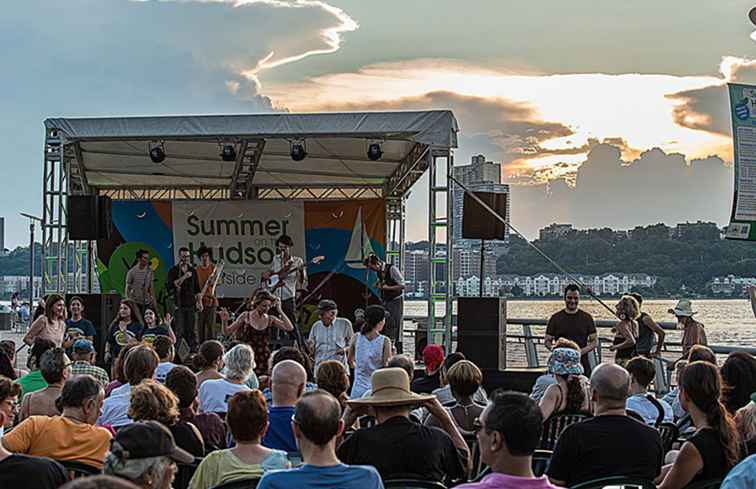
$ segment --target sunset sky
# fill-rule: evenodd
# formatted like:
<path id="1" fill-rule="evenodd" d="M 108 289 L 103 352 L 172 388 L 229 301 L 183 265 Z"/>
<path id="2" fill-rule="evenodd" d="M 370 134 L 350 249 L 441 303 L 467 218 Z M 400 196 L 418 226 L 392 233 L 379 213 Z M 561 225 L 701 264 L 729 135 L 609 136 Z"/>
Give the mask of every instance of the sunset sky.
<path id="1" fill-rule="evenodd" d="M 390 110 L 452 108 L 462 128 L 456 164 L 465 164 L 478 152 L 504 165 L 504 179 L 513 185 L 512 223 L 531 237 L 551 222 L 570 222 L 580 227 L 609 226 L 622 229 L 659 222 L 712 220 L 723 226 L 730 215 L 732 184 L 730 127 L 724 82 L 756 83 L 756 48 L 747 14 L 754 2 L 735 0 L 637 0 L 633 2 L 581 0 L 454 1 L 450 0 L 272 0 L 242 1 L 12 0 L 4 3 L 0 20 L 2 112 L 0 127 L 6 185 L 0 199 L 6 221 L 6 247 L 26 243 L 28 230 L 18 211 L 40 213 L 43 119 L 53 116 L 243 113 L 270 111 Z M 411 239 L 424 238 L 427 199 L 419 186 L 409 199 Z"/>

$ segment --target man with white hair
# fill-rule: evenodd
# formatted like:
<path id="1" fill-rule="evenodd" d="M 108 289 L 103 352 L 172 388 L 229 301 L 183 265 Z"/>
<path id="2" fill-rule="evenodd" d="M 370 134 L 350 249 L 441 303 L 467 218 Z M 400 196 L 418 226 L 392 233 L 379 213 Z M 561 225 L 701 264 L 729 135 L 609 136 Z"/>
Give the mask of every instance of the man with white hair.
<path id="1" fill-rule="evenodd" d="M 295 436 L 292 430 L 291 421 L 295 410 L 295 406 L 304 393 L 307 376 L 305 369 L 298 362 L 291 360 L 283 360 L 273 368 L 271 379 L 272 404 L 269 408 L 269 428 L 262 441 L 262 445 L 268 448 L 283 450 L 287 452 L 298 452 Z"/>
<path id="2" fill-rule="evenodd" d="M 347 318 L 338 317 L 338 308 L 335 301 L 328 299 L 324 299 L 319 302 L 317 310 L 320 318 L 311 328 L 308 341 L 308 347 L 314 356 L 315 372 L 320 364 L 327 360 L 338 360 L 345 368 L 349 368 L 347 361 L 347 353 L 350 342 L 354 334 L 351 322 Z"/>

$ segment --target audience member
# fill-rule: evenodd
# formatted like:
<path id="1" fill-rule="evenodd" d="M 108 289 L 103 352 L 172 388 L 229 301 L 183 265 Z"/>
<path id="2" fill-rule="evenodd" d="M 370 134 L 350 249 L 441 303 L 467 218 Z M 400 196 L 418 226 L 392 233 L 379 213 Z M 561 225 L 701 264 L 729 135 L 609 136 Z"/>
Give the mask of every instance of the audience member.
<path id="1" fill-rule="evenodd" d="M 347 318 L 338 317 L 338 308 L 334 300 L 324 299 L 319 302 L 317 310 L 320 319 L 313 324 L 309 334 L 308 347 L 314 357 L 314 369 L 316 373 L 321 363 L 327 360 L 335 360 L 341 362 L 344 367 L 348 369 L 347 358 L 347 351 L 354 333 L 351 322 Z"/>
<path id="2" fill-rule="evenodd" d="M 224 377 L 219 379 L 211 379 L 205 380 L 199 389 L 199 408 L 201 412 L 213 412 L 225 417 L 228 408 L 227 400 L 237 392 L 251 389 L 245 384 L 255 367 L 255 360 L 252 348 L 246 344 L 238 344 L 229 350 L 224 356 Z"/>
<path id="3" fill-rule="evenodd" d="M 104 471 L 105 475 L 113 475 L 131 481 L 143 489 L 170 489 L 177 471 L 176 462 L 186 464 L 192 463 L 195 458 L 177 446 L 169 430 L 161 424 L 155 421 L 145 421 L 131 424 L 119 430 L 115 437 L 105 462 Z"/>
<path id="4" fill-rule="evenodd" d="M 154 309 L 147 307 L 144 314 L 144 328 L 142 336 L 142 341 L 149 345 L 153 345 L 156 338 L 162 336 L 169 338 L 172 344 L 176 344 L 176 339 L 175 334 L 171 326 L 172 319 L 171 315 L 167 313 L 163 322 L 160 321 Z"/>
<path id="5" fill-rule="evenodd" d="M 532 470 L 532 457 L 540 441 L 543 419 L 539 406 L 526 395 L 515 392 L 499 392 L 494 394 L 489 404 L 481 415 L 476 429 L 482 462 L 491 468 L 491 473 L 486 475 L 480 482 L 460 485 L 458 489 L 508 489 L 512 488 L 543 489 L 555 489 L 546 476 L 535 477 Z"/>
<path id="6" fill-rule="evenodd" d="M 305 392 L 310 392 L 315 390 L 318 388 L 317 384 L 310 381 L 312 377 L 311 373 L 308 367 L 309 363 L 306 356 L 299 349 L 292 347 L 283 347 L 272 354 L 269 360 L 268 372 L 271 374 L 277 364 L 285 360 L 291 360 L 300 364 L 305 370 L 308 380 L 305 385 Z M 262 392 L 268 405 L 270 406 L 272 402 L 272 395 L 269 385 L 262 390 Z"/>
<path id="7" fill-rule="evenodd" d="M 455 352 L 446 357 L 441 368 L 440 377 L 441 387 L 432 391 L 442 405 L 455 402 L 448 379 L 448 371 L 453 365 L 462 360 L 466 360 L 465 355 L 461 352 Z M 487 394 L 481 385 L 478 390 L 472 395 L 472 401 L 485 405 L 488 401 Z M 414 371 L 414 364 L 412 364 L 413 369 Z"/>
<path id="8" fill-rule="evenodd" d="M 33 415 L 22 422 L 2 438 L 2 445 L 11 452 L 37 456 L 43 456 L 62 461 L 76 461 L 101 470 L 110 445 L 111 433 L 104 428 L 95 426 L 104 398 L 103 387 L 90 375 L 81 375 L 70 379 L 66 382 L 57 401 L 58 408 L 62 414 L 54 417 Z"/>
<path id="9" fill-rule="evenodd" d="M 638 327 L 638 333 L 636 345 L 635 345 L 637 354 L 650 358 L 659 357 L 662 351 L 666 334 L 664 330 L 658 325 L 648 313 L 640 311 L 643 301 L 643 297 L 638 293 L 628 294 L 635 299 L 639 306 L 640 315 L 637 319 Z"/>
<path id="10" fill-rule="evenodd" d="M 67 474 L 61 465 L 51 459 L 11 453 L 0 443 L 0 488 L 11 488 L 30 487 L 29 483 L 33 481 L 35 489 L 56 489 L 67 481 Z M 0 377 L 0 433 L 4 427 L 12 424 L 17 406 L 20 387 L 7 378 Z"/>
<path id="11" fill-rule="evenodd" d="M 634 298 L 628 295 L 623 295 L 615 306 L 615 313 L 619 320 L 614 328 L 615 336 L 609 350 L 615 352 L 615 363 L 624 366 L 636 353 L 635 346 L 638 333 L 638 325 L 637 320 L 640 315 L 640 306 Z"/>
<path id="12" fill-rule="evenodd" d="M 207 380 L 221 379 L 223 376 L 220 372 L 223 367 L 223 358 L 225 351 L 223 344 L 216 340 L 207 340 L 200 345 L 198 352 L 193 359 L 193 366 L 198 370 L 197 377 L 197 384 L 199 388 Z"/>
<path id="13" fill-rule="evenodd" d="M 411 385 L 412 392 L 421 393 L 426 393 L 430 394 L 441 386 L 440 376 L 442 367 L 444 363 L 444 351 L 441 345 L 432 344 L 426 346 L 423 350 L 422 355 L 425 368 L 425 373 L 422 377 L 412 380 Z"/>
<path id="14" fill-rule="evenodd" d="M 167 375 L 176 365 L 173 361 L 175 355 L 175 351 L 173 343 L 168 336 L 157 336 L 153 341 L 152 345 L 160 360 L 155 372 L 155 378 L 159 383 L 164 384 Z"/>
<path id="15" fill-rule="evenodd" d="M 197 427 L 202 436 L 206 454 L 216 450 L 227 448 L 226 428 L 223 420 L 215 413 L 197 413 L 198 398 L 197 376 L 187 367 L 180 365 L 168 372 L 165 384 L 178 398 L 180 422 L 188 422 Z"/>
<path id="16" fill-rule="evenodd" d="M 138 305 L 129 299 L 123 299 L 120 304 L 118 312 L 116 316 L 111 323 L 107 338 L 105 355 L 106 361 L 118 356 L 122 348 L 128 345 L 135 345 L 141 341 L 144 327 Z"/>
<path id="17" fill-rule="evenodd" d="M 378 425 L 357 430 L 340 445 L 337 451 L 339 459 L 349 464 L 374 465 L 383 479 L 406 478 L 439 481 L 456 481 L 466 477 L 469 450 L 455 423 L 435 397 L 429 394 L 417 394 L 410 391 L 409 379 L 405 371 L 399 368 L 382 368 L 372 375 L 372 394 L 366 398 L 348 400 L 350 408 L 365 415 L 368 408 L 373 408 Z M 418 404 L 424 405 L 441 423 L 443 430 L 418 424 L 409 419 L 410 410 Z"/>
<path id="18" fill-rule="evenodd" d="M 316 375 L 317 387 L 328 392 L 338 400 L 343 410 L 346 406 L 350 384 L 350 380 L 349 373 L 344 364 L 336 360 L 326 360 L 321 363 Z"/>
<path id="19" fill-rule="evenodd" d="M 18 379 L 29 373 L 27 370 L 18 368 L 17 364 L 16 343 L 12 340 L 5 339 L 0 341 L 0 351 L 3 351 L 7 356 L 15 373 L 15 379 Z"/>
<path id="20" fill-rule="evenodd" d="M 669 313 L 675 316 L 678 323 L 678 329 L 683 330 L 682 347 L 682 355 L 680 360 L 687 359 L 691 348 L 695 345 L 699 344 L 704 345 L 708 345 L 704 325 L 694 320 L 693 317 L 697 312 L 692 310 L 692 305 L 689 299 L 684 298 L 679 300 L 676 306 L 668 310 Z M 670 366 L 674 365 L 677 362 L 673 362 Z"/>
<path id="21" fill-rule="evenodd" d="M 692 363 L 696 361 L 706 361 L 716 366 L 717 366 L 717 361 L 716 356 L 712 350 L 708 346 L 704 345 L 696 344 L 691 347 L 689 351 L 687 359 L 687 363 Z"/>
<path id="22" fill-rule="evenodd" d="M 663 399 L 657 399 L 655 395 L 648 392 L 649 385 L 654 380 L 656 373 L 654 361 L 646 357 L 636 356 L 627 363 L 626 368 L 631 377 L 630 394 L 626 403 L 626 409 L 640 415 L 646 424 L 657 427 L 663 422 L 674 422 L 673 408 Z"/>
<path id="23" fill-rule="evenodd" d="M 144 345 L 140 345 L 131 349 L 125 359 L 124 372 L 127 383 L 113 390 L 103 405 L 102 413 L 97 423 L 101 425 L 109 425 L 118 428 L 131 424 L 132 420 L 128 417 L 132 389 L 138 385 L 144 380 L 153 378 L 159 361 L 157 355 L 151 347 Z"/>
<path id="24" fill-rule="evenodd" d="M 7 355 L 6 351 L 0 348 L 0 376 L 8 378 L 12 380 L 17 380 L 17 374 L 14 368 L 11 358 Z"/>
<path id="25" fill-rule="evenodd" d="M 108 398 L 112 392 L 114 390 L 128 383 L 124 372 L 125 360 L 128 354 L 136 345 L 132 344 L 133 345 L 127 345 L 122 348 L 112 365 L 111 371 L 112 381 L 106 386 L 105 391 L 106 398 Z"/>
<path id="26" fill-rule="evenodd" d="M 52 341 L 56 347 L 62 347 L 66 329 L 65 319 L 66 315 L 65 299 L 60 295 L 56 294 L 50 294 L 45 301 L 45 311 L 43 315 L 35 319 L 23 339 L 24 343 L 29 346 L 33 345 L 36 339 L 44 339 Z"/>
<path id="27" fill-rule="evenodd" d="M 100 475 L 78 478 L 71 481 L 62 486 L 60 489 L 138 489 L 140 488 L 127 480 L 107 475 Z"/>
<path id="28" fill-rule="evenodd" d="M 18 421 L 22 421 L 30 416 L 56 416 L 60 414 L 55 402 L 61 394 L 62 389 L 65 382 L 70 377 L 70 370 L 65 352 L 62 348 L 55 348 L 44 353 L 40 360 L 40 371 L 47 384 L 47 388 L 28 394 L 23 398 L 19 414 Z"/>
<path id="29" fill-rule="evenodd" d="M 44 339 L 36 339 L 30 350 L 27 364 L 31 371 L 16 381 L 21 388 L 20 398 L 22 399 L 27 394 L 38 391 L 47 387 L 47 383 L 42 376 L 39 366 L 42 355 L 49 350 L 55 348 L 55 344 L 52 341 Z"/>
<path id="30" fill-rule="evenodd" d="M 553 415 L 586 413 L 592 410 L 590 390 L 588 380 L 583 374 L 584 370 L 581 361 L 580 350 L 568 348 L 553 348 L 548 360 L 548 371 L 554 375 L 557 383 L 548 386 L 539 404 L 543 416 L 546 420 Z"/>
<path id="31" fill-rule="evenodd" d="M 751 395 L 751 402 L 737 411 L 734 419 L 742 444 L 746 449 L 747 455 L 751 455 L 756 454 L 756 393 Z"/>
<path id="32" fill-rule="evenodd" d="M 719 488 L 721 489 L 753 489 L 756 485 L 756 455 L 751 455 L 741 462 L 730 471 Z"/>
<path id="33" fill-rule="evenodd" d="M 128 415 L 134 422 L 151 420 L 159 422 L 169 429 L 177 445 L 184 450 L 196 457 L 204 456 L 204 442 L 198 429 L 192 423 L 180 420 L 178 406 L 178 400 L 171 390 L 154 380 L 149 379 L 132 388 L 130 406 L 128 410 Z"/>
<path id="34" fill-rule="evenodd" d="M 475 421 L 483 412 L 485 405 L 476 404 L 473 400 L 473 396 L 480 388 L 482 381 L 482 372 L 475 364 L 467 360 L 461 360 L 453 365 L 447 375 L 455 404 L 444 408 L 455 422 L 457 426 L 463 433 L 473 435 L 475 428 Z M 442 428 L 441 421 L 431 414 L 425 421 L 426 425 Z"/>
<path id="35" fill-rule="evenodd" d="M 579 346 L 581 355 L 581 363 L 586 373 L 590 373 L 591 369 L 587 354 L 598 347 L 598 339 L 594 319 L 590 314 L 579 308 L 580 290 L 576 284 L 570 284 L 565 287 L 564 296 L 565 308 L 550 317 L 545 334 L 545 345 L 550 351 L 554 346 L 554 341 L 560 338 L 566 338 L 574 342 Z"/>
<path id="36" fill-rule="evenodd" d="M 530 396 L 533 400 L 539 403 L 545 394 L 546 390 L 549 386 L 558 383 L 555 375 L 547 369 L 547 372 L 539 376 L 534 383 Z M 575 342 L 565 338 L 560 338 L 552 345 L 552 349 L 561 348 L 570 348 L 579 352 L 580 348 Z"/>
<path id="37" fill-rule="evenodd" d="M 357 399 L 363 396 L 364 392 L 370 388 L 370 381 L 372 373 L 378 369 L 385 366 L 391 354 L 391 340 L 386 336 L 381 334 L 386 321 L 386 309 L 379 305 L 371 305 L 366 308 L 365 321 L 360 332 L 353 337 L 349 347 L 348 360 L 350 365 L 355 365 L 354 379 L 350 396 L 351 399 Z"/>
<path id="38" fill-rule="evenodd" d="M 722 401 L 730 414 L 734 415 L 736 411 L 750 402 L 750 397 L 752 393 L 756 392 L 756 358 L 745 352 L 733 352 L 727 357 L 720 370 L 722 379 L 724 383 L 723 388 L 723 397 Z"/>
<path id="39" fill-rule="evenodd" d="M 558 440 L 547 471 L 550 480 L 554 485 L 569 486 L 599 478 L 621 475 L 652 480 L 660 473 L 663 451 L 659 434 L 656 430 L 627 416 L 625 409 L 630 383 L 630 376 L 620 365 L 603 363 L 596 367 L 591 376 L 591 392 L 595 413 L 594 417 L 566 428 Z"/>
<path id="40" fill-rule="evenodd" d="M 71 317 L 65 320 L 66 329 L 65 332 L 65 348 L 70 348 L 74 342 L 80 339 L 84 339 L 93 342 L 96 334 L 95 328 L 91 321 L 83 317 L 84 306 L 82 298 L 78 296 L 73 296 L 69 302 Z"/>
<path id="41" fill-rule="evenodd" d="M 303 366 L 292 360 L 285 360 L 274 366 L 271 378 L 272 404 L 268 407 L 269 427 L 262 440 L 263 446 L 288 452 L 298 452 L 292 428 L 291 420 L 295 410 L 295 405 L 304 393 L 307 375 Z"/>
<path id="42" fill-rule="evenodd" d="M 665 466 L 662 474 L 657 481 L 659 489 L 679 489 L 700 481 L 724 478 L 728 471 L 737 464 L 740 458 L 739 441 L 734 422 L 720 399 L 722 381 L 718 369 L 709 362 L 698 361 L 689 364 L 683 372 L 680 382 L 680 397 L 684 408 L 691 416 L 697 430 L 694 435 L 684 442 L 679 452 L 671 452 L 667 457 L 675 460 L 673 464 Z"/>
<path id="43" fill-rule="evenodd" d="M 72 355 L 71 376 L 86 375 L 91 375 L 105 389 L 109 383 L 109 377 L 106 371 L 98 366 L 94 365 L 96 354 L 92 341 L 85 339 L 77 339 L 72 346 Z"/>
<path id="44" fill-rule="evenodd" d="M 201 462 L 190 483 L 191 489 L 207 489 L 234 480 L 248 478 L 259 478 L 268 470 L 283 469 L 290 467 L 286 452 L 261 446 L 261 440 L 268 427 L 268 409 L 264 398 L 259 390 L 237 392 L 230 398 L 226 422 L 235 442 L 234 448 L 212 452 Z"/>
<path id="45" fill-rule="evenodd" d="M 674 385 L 670 391 L 663 396 L 663 400 L 671 405 L 676 422 L 683 418 L 686 414 L 679 400 L 679 385 Z M 678 379 L 678 384 L 685 366 L 688 364 L 687 360 L 681 360 L 677 362 L 676 367 L 675 378 Z"/>
<path id="46" fill-rule="evenodd" d="M 338 401 L 330 394 L 321 389 L 305 394 L 297 404 L 291 424 L 305 464 L 295 469 L 269 472 L 263 476 L 258 485 L 258 489 L 328 489 L 332 488 L 347 489 L 383 489 L 382 480 L 375 468 L 368 466 L 353 466 L 342 464 L 335 452 L 335 445 L 344 428 L 343 422 L 340 418 L 340 409 Z"/>

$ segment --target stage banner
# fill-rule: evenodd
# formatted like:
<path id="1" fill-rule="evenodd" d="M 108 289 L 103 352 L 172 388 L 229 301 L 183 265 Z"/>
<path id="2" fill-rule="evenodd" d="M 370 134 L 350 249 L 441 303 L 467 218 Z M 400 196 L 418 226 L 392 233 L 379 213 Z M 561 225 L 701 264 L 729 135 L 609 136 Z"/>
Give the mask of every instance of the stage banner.
<path id="1" fill-rule="evenodd" d="M 737 84 L 728 84 L 732 125 L 734 158 L 734 173 L 735 183 L 731 219 L 725 235 L 727 239 L 748 240 L 756 240 L 756 86 Z"/>
<path id="2" fill-rule="evenodd" d="M 224 259 L 225 265 L 221 279 L 218 284 L 217 293 L 218 297 L 248 297 L 251 291 L 259 286 L 261 273 L 272 269 L 276 240 L 283 235 L 289 235 L 295 243 L 291 254 L 303 257 L 305 251 L 304 208 L 302 202 L 288 201 L 241 200 L 237 201 L 176 201 L 172 202 L 173 214 L 173 261 L 178 262 L 178 250 L 182 247 L 187 247 L 194 258 L 198 249 L 203 246 L 209 247 L 216 262 Z"/>

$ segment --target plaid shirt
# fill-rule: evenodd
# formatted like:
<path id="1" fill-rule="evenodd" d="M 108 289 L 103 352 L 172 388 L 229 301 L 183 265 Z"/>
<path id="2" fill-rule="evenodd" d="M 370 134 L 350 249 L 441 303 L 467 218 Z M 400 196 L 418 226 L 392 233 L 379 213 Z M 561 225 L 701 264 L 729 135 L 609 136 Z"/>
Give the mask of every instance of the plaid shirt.
<path id="1" fill-rule="evenodd" d="M 88 374 L 94 377 L 104 389 L 109 384 L 109 377 L 105 370 L 99 367 L 92 365 L 88 362 L 84 361 L 76 361 L 71 366 L 71 376 Z"/>

